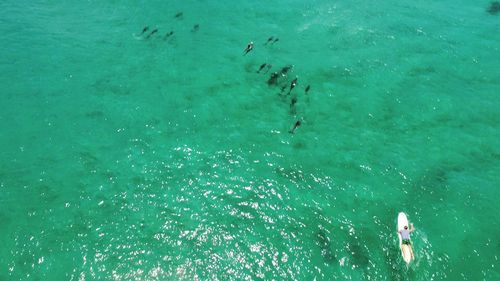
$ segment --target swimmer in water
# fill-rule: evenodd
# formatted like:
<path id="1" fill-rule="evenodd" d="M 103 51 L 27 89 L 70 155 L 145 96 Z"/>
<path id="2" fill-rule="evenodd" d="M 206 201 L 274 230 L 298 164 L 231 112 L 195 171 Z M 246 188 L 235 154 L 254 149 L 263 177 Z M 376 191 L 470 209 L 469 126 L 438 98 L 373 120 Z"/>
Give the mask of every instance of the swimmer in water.
<path id="1" fill-rule="evenodd" d="M 299 120 L 297 120 L 293 127 L 289 132 L 289 133 L 294 134 L 296 129 L 301 126 L 301 121 Z"/>
<path id="2" fill-rule="evenodd" d="M 166 34 L 165 35 L 163 39 L 165 40 L 174 34 L 174 31 L 171 31 Z"/>
<path id="3" fill-rule="evenodd" d="M 153 35 L 158 32 L 158 29 L 154 29 L 146 38 L 148 39 Z"/>
<path id="4" fill-rule="evenodd" d="M 305 88 L 305 93 L 307 94 L 308 93 L 310 89 L 310 85 L 306 85 L 308 86 Z"/>
<path id="5" fill-rule="evenodd" d="M 195 24 L 193 27 L 192 32 L 197 32 L 199 29 L 199 24 Z"/>
<path id="6" fill-rule="evenodd" d="M 280 88 L 280 94 L 282 94 L 285 90 L 287 86 L 286 84 L 284 85 Z"/>
<path id="7" fill-rule="evenodd" d="M 290 94 L 292 90 L 296 87 L 298 78 L 294 78 L 291 83 L 290 86 L 289 93 L 287 94 Z"/>
<path id="8" fill-rule="evenodd" d="M 283 76 L 286 76 L 289 71 L 293 68 L 293 65 L 288 65 L 284 67 L 280 70 L 280 74 Z"/>
<path id="9" fill-rule="evenodd" d="M 274 38 L 272 35 L 271 37 L 269 37 L 267 41 L 264 45 L 266 45 L 270 43 Z"/>
<path id="10" fill-rule="evenodd" d="M 271 64 L 267 64 L 266 67 L 266 71 L 263 73 L 266 74 L 272 67 L 272 65 Z"/>
<path id="11" fill-rule="evenodd" d="M 279 38 L 275 38 L 273 42 L 271 43 L 273 44 L 279 41 Z"/>
<path id="12" fill-rule="evenodd" d="M 257 73 L 261 73 L 259 72 L 266 67 L 267 63 L 263 63 L 259 68 L 257 72 Z"/>
<path id="13" fill-rule="evenodd" d="M 277 83 L 277 79 L 278 81 L 279 76 L 278 72 L 274 72 L 274 74 L 273 72 L 267 82 L 267 83 L 269 86 L 274 85 L 278 84 Z"/>
<path id="14" fill-rule="evenodd" d="M 244 55 L 248 54 L 249 52 L 253 50 L 254 44 L 253 42 L 250 42 L 247 46 L 245 50 L 244 51 Z"/>
<path id="15" fill-rule="evenodd" d="M 298 100 L 296 96 L 295 96 L 291 99 L 290 106 L 290 114 L 295 115 L 296 113 L 296 104 Z"/>
<path id="16" fill-rule="evenodd" d="M 148 26 L 145 26 L 142 31 L 140 35 L 143 35 L 147 30 L 148 32 L 149 28 Z"/>

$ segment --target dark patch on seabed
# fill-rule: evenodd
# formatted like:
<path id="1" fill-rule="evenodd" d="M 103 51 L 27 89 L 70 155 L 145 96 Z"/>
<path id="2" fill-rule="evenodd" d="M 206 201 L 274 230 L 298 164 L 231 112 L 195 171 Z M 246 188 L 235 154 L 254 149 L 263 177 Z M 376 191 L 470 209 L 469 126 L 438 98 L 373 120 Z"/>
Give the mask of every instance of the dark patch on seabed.
<path id="1" fill-rule="evenodd" d="M 499 13 L 500 11 L 500 2 L 498 1 L 493 1 L 495 2 L 491 2 L 489 8 L 487 9 L 488 13 L 492 14 L 490 15 L 495 15 Z"/>
<path id="2" fill-rule="evenodd" d="M 368 250 L 367 250 L 365 245 L 361 243 L 358 239 L 352 236 L 348 236 L 348 249 L 352 255 L 353 260 L 353 264 L 357 266 L 358 267 L 365 269 L 367 268 L 369 264 L 369 259 L 370 261 Z"/>
<path id="3" fill-rule="evenodd" d="M 91 119 L 102 119 L 104 116 L 105 115 L 104 112 L 97 110 L 92 111 L 88 112 L 84 115 L 87 117 Z"/>
<path id="4" fill-rule="evenodd" d="M 99 159 L 92 153 L 87 151 L 84 151 L 79 153 L 79 160 L 82 165 L 87 172 L 91 172 L 96 170 L 99 163 Z"/>
<path id="5" fill-rule="evenodd" d="M 331 264 L 333 264 L 337 259 L 333 252 L 332 253 L 330 238 L 331 234 L 327 233 L 325 229 L 321 228 L 316 234 L 317 243 L 319 246 L 321 251 L 321 255 L 326 263 Z"/>
<path id="6" fill-rule="evenodd" d="M 305 179 L 304 174 L 301 170 L 294 168 L 286 168 L 280 167 L 275 169 L 276 174 L 284 178 L 286 178 L 292 181 L 303 182 Z"/>

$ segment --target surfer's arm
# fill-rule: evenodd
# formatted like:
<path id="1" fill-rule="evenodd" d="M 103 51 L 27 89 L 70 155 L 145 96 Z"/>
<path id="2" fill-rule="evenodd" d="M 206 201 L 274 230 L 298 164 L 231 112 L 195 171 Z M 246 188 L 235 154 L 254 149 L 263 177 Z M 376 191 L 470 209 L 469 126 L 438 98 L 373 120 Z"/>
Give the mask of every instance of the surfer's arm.
<path id="1" fill-rule="evenodd" d="M 415 230 L 413 223 L 411 225 L 410 223 L 410 228 L 409 232 L 414 232 Z"/>

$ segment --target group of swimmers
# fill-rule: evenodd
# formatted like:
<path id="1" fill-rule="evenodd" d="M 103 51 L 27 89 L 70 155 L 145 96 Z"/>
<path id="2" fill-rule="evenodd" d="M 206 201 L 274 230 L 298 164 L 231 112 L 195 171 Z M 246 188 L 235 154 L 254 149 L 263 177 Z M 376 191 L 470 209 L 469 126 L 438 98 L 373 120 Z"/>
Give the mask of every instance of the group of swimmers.
<path id="1" fill-rule="evenodd" d="M 286 65 L 279 70 L 272 73 L 266 83 L 270 86 L 277 86 L 279 83 L 279 79 L 287 76 L 288 72 L 293 68 L 293 65 Z M 282 84 L 280 94 L 283 95 L 288 87 L 288 91 L 287 96 L 291 94 L 292 90 L 297 86 L 298 82 L 298 77 L 296 77 L 288 84 L 286 83 Z M 291 98 L 290 105 L 290 112 L 295 115 L 296 111 L 295 107 L 298 100 L 296 95 Z M 267 63 L 263 63 L 256 72 L 260 73 L 265 70 L 264 75 L 272 68 L 272 65 Z M 249 53 L 253 50 L 255 45 L 254 42 L 249 42 L 243 52 L 243 55 L 247 55 Z M 295 122 L 293 126 L 289 131 L 289 133 L 294 134 L 296 129 L 300 127 L 302 123 L 300 119 Z M 279 41 L 279 38 L 272 36 L 263 44 L 268 45 L 274 44 Z M 311 88 L 309 84 L 305 88 L 305 94 L 309 94 L 308 93 Z"/>
<path id="2" fill-rule="evenodd" d="M 150 30 L 149 26 L 145 26 L 139 36 L 146 36 L 143 38 L 148 39 L 150 38 L 159 32 L 158 28 L 153 29 L 150 33 L 149 30 Z M 172 38 L 172 36 L 176 33 L 172 30 L 168 31 L 163 37 L 163 40 L 167 40 L 168 38 Z M 196 32 L 199 30 L 200 26 L 199 24 L 195 24 L 191 30 L 192 32 Z M 183 17 L 183 12 L 178 12 L 174 17 L 178 19 L 182 19 Z"/>
<path id="3" fill-rule="evenodd" d="M 286 77 L 288 73 L 293 67 L 293 65 L 286 65 L 278 71 L 272 73 L 267 81 L 268 86 L 278 86 L 280 78 Z M 159 34 L 159 28 L 154 28 L 151 32 L 149 26 L 144 26 L 139 36 L 143 36 L 143 38 L 148 39 Z M 291 94 L 292 90 L 298 85 L 298 77 L 296 77 L 288 84 L 282 84 L 280 94 L 284 94 L 286 89 L 288 88 L 287 96 Z M 265 74 L 273 67 L 272 64 L 263 63 L 256 72 L 259 73 L 263 72 Z M 296 111 L 296 104 L 298 100 L 296 95 L 291 98 L 290 105 L 290 112 L 295 115 Z M 272 45 L 276 43 L 280 40 L 278 37 L 270 36 L 263 45 Z M 297 128 L 301 126 L 302 123 L 301 119 L 297 120 L 289 131 L 289 133 L 294 134 Z M 244 50 L 243 55 L 246 55 L 254 49 L 254 42 L 249 42 Z M 173 37 L 175 33 L 172 29 L 163 36 L 163 41 Z M 200 29 L 200 24 L 195 24 L 191 31 L 196 32 Z M 183 12 L 179 12 L 174 17 L 177 19 L 183 19 Z M 305 88 L 305 94 L 307 94 L 311 88 L 309 84 Z"/>

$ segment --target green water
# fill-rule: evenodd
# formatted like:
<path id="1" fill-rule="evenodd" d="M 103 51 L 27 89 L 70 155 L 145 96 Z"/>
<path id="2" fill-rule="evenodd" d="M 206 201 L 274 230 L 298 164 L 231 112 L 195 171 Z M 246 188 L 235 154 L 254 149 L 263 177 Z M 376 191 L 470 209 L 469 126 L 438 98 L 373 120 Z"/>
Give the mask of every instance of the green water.
<path id="1" fill-rule="evenodd" d="M 500 280 L 500 218 L 496 201 L 500 196 L 500 16 L 487 13 L 489 1 L 345 1 L 176 1 L 6 1 L 0 3 L 0 106 L 0 241 L 0 280 Z M 399 211 L 405 211 L 418 230 L 412 235 L 416 259 L 407 269 L 400 256 L 395 222 Z M 287 85 L 298 75 L 298 84 L 290 95 L 280 94 L 280 86 L 267 86 L 270 73 L 290 63 L 295 67 L 279 82 Z M 145 25 L 160 31 L 148 39 L 139 35 Z M 255 73 L 263 62 L 274 66 L 267 74 Z M 255 41 L 255 49 L 243 57 L 243 50 L 249 41 Z M 287 132 L 298 119 L 303 122 L 293 135 Z M 270 36 L 280 38 L 275 44 L 263 45 Z M 161 39 L 170 29 L 176 33 L 169 39 Z M 292 97 L 298 98 L 295 106 L 290 105 Z"/>

